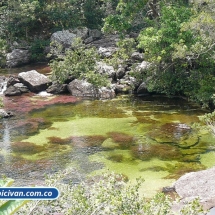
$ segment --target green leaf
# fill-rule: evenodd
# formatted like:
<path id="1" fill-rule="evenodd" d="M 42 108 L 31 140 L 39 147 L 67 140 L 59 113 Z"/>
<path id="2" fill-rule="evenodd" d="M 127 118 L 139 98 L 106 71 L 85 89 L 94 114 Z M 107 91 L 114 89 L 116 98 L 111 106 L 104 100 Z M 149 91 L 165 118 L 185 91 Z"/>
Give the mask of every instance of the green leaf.
<path id="1" fill-rule="evenodd" d="M 9 178 L 5 178 L 1 180 L 0 181 L 0 187 L 8 187 L 12 185 L 14 181 L 13 179 Z"/>
<path id="2" fill-rule="evenodd" d="M 18 209 L 28 202 L 30 201 L 28 200 L 10 200 L 6 202 L 0 206 L 0 214 L 3 215 L 11 215 L 15 213 L 17 210 L 18 212 Z"/>

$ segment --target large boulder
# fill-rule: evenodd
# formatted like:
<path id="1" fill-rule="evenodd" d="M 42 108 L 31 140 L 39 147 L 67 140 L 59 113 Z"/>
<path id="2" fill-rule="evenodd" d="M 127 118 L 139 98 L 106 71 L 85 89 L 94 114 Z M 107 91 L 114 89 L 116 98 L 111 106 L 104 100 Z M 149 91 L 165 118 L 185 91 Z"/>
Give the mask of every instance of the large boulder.
<path id="1" fill-rule="evenodd" d="M 88 28 L 84 27 L 79 27 L 81 28 L 76 28 L 73 30 L 70 31 L 76 35 L 76 37 L 79 37 L 83 40 L 87 38 L 89 33 L 89 32 Z"/>
<path id="2" fill-rule="evenodd" d="M 35 70 L 31 70 L 31 71 L 19 73 L 18 76 L 19 80 L 25 85 L 29 88 L 30 91 L 35 92 L 39 92 L 47 89 L 51 82 L 48 77 L 47 77 L 44 75 L 39 73 Z"/>
<path id="3" fill-rule="evenodd" d="M 92 84 L 87 82 L 88 81 L 83 80 L 80 80 L 76 79 L 74 80 L 67 85 L 68 90 L 73 96 L 82 97 L 92 97 L 97 98 L 98 96 L 98 91 Z"/>
<path id="4" fill-rule="evenodd" d="M 214 207 L 215 205 L 215 181 L 214 183 L 215 175 L 215 167 L 209 169 L 196 172 L 194 172 L 188 173 L 184 175 L 177 180 L 174 185 L 175 190 L 182 199 L 184 202 L 188 202 L 198 197 L 200 199 L 200 203 L 203 205 L 204 209 L 208 209 Z"/>
<path id="5" fill-rule="evenodd" d="M 119 65 L 118 64 L 118 68 L 116 73 L 116 77 L 117 79 L 121 79 L 125 76 L 126 72 L 126 70 L 125 66 Z"/>
<path id="6" fill-rule="evenodd" d="M 114 85 L 108 88 L 109 87 L 105 87 L 97 88 L 95 87 L 90 83 L 84 80 L 81 80 L 75 79 L 67 85 L 68 90 L 73 96 L 82 97 L 88 97 L 100 99 L 111 99 L 115 97 L 115 92 Z"/>
<path id="7" fill-rule="evenodd" d="M 82 39 L 86 39 L 88 36 L 88 29 L 86 28 L 79 28 L 72 30 L 68 30 L 58 31 L 52 34 L 51 39 L 52 44 L 58 44 L 63 46 L 63 48 L 70 48 L 74 42 L 76 38 L 80 37 Z"/>
<path id="8" fill-rule="evenodd" d="M 10 67 L 14 67 L 29 63 L 30 61 L 31 54 L 29 50 L 18 49 L 14 49 L 12 52 L 7 54 L 6 57 L 6 66 Z"/>
<path id="9" fill-rule="evenodd" d="M 77 38 L 77 35 L 68 30 L 64 30 L 62 31 L 58 31 L 52 34 L 51 39 L 52 44 L 56 45 L 59 44 L 63 46 L 65 48 L 67 48 L 71 46 L 74 41 L 75 38 Z"/>

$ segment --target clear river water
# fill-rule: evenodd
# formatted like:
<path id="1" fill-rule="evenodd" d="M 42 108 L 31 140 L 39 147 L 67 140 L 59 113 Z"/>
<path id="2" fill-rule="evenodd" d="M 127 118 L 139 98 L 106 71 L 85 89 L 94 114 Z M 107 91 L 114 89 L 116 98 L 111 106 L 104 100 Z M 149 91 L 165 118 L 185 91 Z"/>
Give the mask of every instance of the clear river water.
<path id="1" fill-rule="evenodd" d="M 114 99 L 105 101 L 76 98 L 70 95 L 46 96 L 39 94 L 28 93 L 17 97 L 3 97 L 5 108 L 15 113 L 14 117 L 0 121 L 0 170 L 1 174 L 14 179 L 17 185 L 24 185 L 41 184 L 44 179 L 45 174 L 55 172 L 73 165 L 81 174 L 90 175 L 101 174 L 108 171 L 124 174 L 131 182 L 141 176 L 146 180 L 141 187 L 146 196 L 152 196 L 164 186 L 171 186 L 174 181 L 187 172 L 209 168 L 215 164 L 215 139 L 204 126 L 195 126 L 199 121 L 198 117 L 206 112 L 199 106 L 179 98 L 168 98 L 159 96 L 139 97 L 132 95 L 119 95 Z M 29 67 L 23 67 L 18 69 L 2 70 L 1 75 L 27 71 Z M 34 68 L 41 72 L 48 73 L 50 69 L 43 65 Z M 76 175 L 72 175 L 73 181 L 80 180 Z"/>

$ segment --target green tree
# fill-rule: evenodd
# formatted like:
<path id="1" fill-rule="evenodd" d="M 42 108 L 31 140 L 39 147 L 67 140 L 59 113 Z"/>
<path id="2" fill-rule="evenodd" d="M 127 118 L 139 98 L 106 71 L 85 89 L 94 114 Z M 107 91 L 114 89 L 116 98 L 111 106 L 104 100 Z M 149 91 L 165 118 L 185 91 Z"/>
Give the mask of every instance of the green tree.
<path id="1" fill-rule="evenodd" d="M 85 19 L 85 23 L 86 27 L 88 27 L 92 29 L 97 28 L 99 28 L 100 29 L 103 23 L 103 19 L 105 15 L 105 9 L 103 7 L 103 1 L 99 0 L 85 0 L 83 4 L 83 14 Z"/>
<path id="2" fill-rule="evenodd" d="M 165 93 L 171 95 L 179 94 L 180 95 L 185 95 L 205 105 L 207 105 L 213 101 L 213 97 L 215 81 L 213 69 L 214 65 L 214 42 L 213 29 L 215 26 L 212 9 L 214 5 L 198 6 L 194 5 L 192 8 L 181 4 L 160 4 L 160 11 L 159 24 L 147 28 L 142 31 L 139 36 L 139 47 L 144 48 L 146 60 L 152 63 L 153 67 L 145 76 L 150 77 L 148 82 L 150 90 Z"/>
<path id="3" fill-rule="evenodd" d="M 151 71 L 148 71 L 147 76 L 150 76 L 149 86 L 152 91 L 156 91 L 169 94 L 174 94 L 179 93 L 184 90 L 182 89 L 187 84 L 183 81 L 186 80 L 186 76 L 187 62 L 182 62 L 179 58 L 172 59 L 175 52 L 175 45 L 185 41 L 187 46 L 191 45 L 193 41 L 191 32 L 187 31 L 182 33 L 180 31 L 182 23 L 187 22 L 191 16 L 191 9 L 187 7 L 178 4 L 172 5 L 167 5 L 163 4 L 161 7 L 161 14 L 159 20 L 159 25 L 155 25 L 147 28 L 142 31 L 141 32 L 138 39 L 139 41 L 139 47 L 144 49 L 145 55 L 146 60 L 152 63 Z"/>

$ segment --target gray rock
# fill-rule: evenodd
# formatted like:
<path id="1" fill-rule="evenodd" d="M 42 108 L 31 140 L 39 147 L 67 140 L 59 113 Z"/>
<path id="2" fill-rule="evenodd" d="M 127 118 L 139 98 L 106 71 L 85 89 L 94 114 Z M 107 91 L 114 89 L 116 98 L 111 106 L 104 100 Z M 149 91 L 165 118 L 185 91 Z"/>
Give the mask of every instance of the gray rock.
<path id="1" fill-rule="evenodd" d="M 4 91 L 4 95 L 7 96 L 17 96 L 22 94 L 22 93 L 20 89 L 16 87 L 11 85 L 12 86 L 10 86 Z"/>
<path id="2" fill-rule="evenodd" d="M 142 82 L 138 88 L 137 91 L 138 94 L 144 94 L 148 93 L 147 86 L 145 82 Z"/>
<path id="3" fill-rule="evenodd" d="M 51 39 L 52 44 L 59 44 L 63 46 L 63 48 L 68 48 L 72 47 L 75 40 L 75 39 L 79 37 L 84 40 L 85 39 L 88 37 L 88 29 L 86 28 L 77 28 L 73 30 L 68 30 L 58 31 L 52 34 Z"/>
<path id="4" fill-rule="evenodd" d="M 25 64 L 30 62 L 30 60 L 31 54 L 29 50 L 16 49 L 15 48 L 12 52 L 7 54 L 6 57 L 6 66 L 10 67 L 14 67 Z"/>
<path id="5" fill-rule="evenodd" d="M 132 60 L 143 61 L 144 60 L 144 56 L 143 53 L 138 52 L 134 52 L 133 54 L 132 52 L 131 58 Z"/>
<path id="6" fill-rule="evenodd" d="M 133 89 L 137 89 L 141 83 L 141 82 L 136 79 L 136 78 L 129 75 L 129 73 L 126 73 L 126 74 L 123 78 L 118 81 L 119 84 L 125 85 L 125 84 L 129 86 Z"/>
<path id="7" fill-rule="evenodd" d="M 196 172 L 194 172 L 188 173 L 179 178 L 174 184 L 175 190 L 182 199 L 184 201 L 189 201 L 195 198 L 199 197 L 201 203 L 205 209 L 208 209 L 215 206 L 215 181 L 214 183 L 215 175 L 215 167 L 209 169 Z"/>
<path id="8" fill-rule="evenodd" d="M 113 47 L 106 47 L 108 48 L 104 47 L 99 47 L 98 53 L 102 56 L 100 57 L 106 58 L 111 57 L 118 49 L 119 48 Z"/>
<path id="9" fill-rule="evenodd" d="M 113 88 L 101 87 L 98 91 L 99 95 L 98 95 L 100 99 L 112 99 L 116 96 L 115 91 Z"/>
<path id="10" fill-rule="evenodd" d="M 29 92 L 29 89 L 26 87 L 28 86 L 26 86 L 22 83 L 17 83 L 13 85 L 13 86 L 17 88 L 22 92 L 20 93 L 25 93 Z"/>
<path id="11" fill-rule="evenodd" d="M 75 79 L 67 85 L 68 90 L 73 96 L 82 97 L 90 97 L 100 99 L 111 99 L 115 97 L 115 93 L 114 86 L 109 87 L 102 87 L 98 89 L 91 84 L 86 81 L 82 80 Z"/>
<path id="12" fill-rule="evenodd" d="M 51 82 L 48 77 L 47 77 L 44 75 L 39 73 L 35 70 L 31 70 L 31 71 L 19 73 L 18 76 L 19 80 L 25 85 L 29 88 L 29 90 L 33 92 L 37 92 L 42 91 L 47 89 Z"/>
<path id="13" fill-rule="evenodd" d="M 126 72 L 125 68 L 121 66 L 120 66 L 117 71 L 116 73 L 116 77 L 117 79 L 121 79 L 125 76 Z"/>
<path id="14" fill-rule="evenodd" d="M 77 38 L 77 35 L 73 33 L 68 30 L 64 30 L 62 31 L 58 31 L 52 34 L 51 38 L 51 42 L 54 44 L 59 44 L 61 45 L 65 48 L 71 47 L 73 42 L 74 42 L 74 39 Z"/>
<path id="15" fill-rule="evenodd" d="M 134 70 L 135 71 L 139 72 L 143 72 L 150 68 L 152 66 L 151 63 L 150 63 L 146 61 L 142 61 L 142 63 L 139 63 Z"/>
<path id="16" fill-rule="evenodd" d="M 67 85 L 68 84 L 61 84 L 56 82 L 54 83 L 46 89 L 47 94 L 48 93 L 55 94 L 60 94 L 68 92 Z"/>
<path id="17" fill-rule="evenodd" d="M 125 84 L 116 84 L 115 87 L 115 92 L 118 93 L 130 93 L 132 91 L 132 87 Z"/>
<path id="18" fill-rule="evenodd" d="M 7 82 L 7 87 L 12 86 L 17 83 L 20 83 L 19 79 L 15 77 L 11 76 L 10 76 Z"/>
<path id="19" fill-rule="evenodd" d="M 79 37 L 83 40 L 87 38 L 89 33 L 89 32 L 88 28 L 84 27 L 79 27 L 81 28 L 76 28 L 70 31 L 76 35 L 76 37 Z"/>
<path id="20" fill-rule="evenodd" d="M 11 112 L 3 110 L 5 109 L 0 109 L 0 118 L 8 118 L 13 116 L 15 115 Z"/>
<path id="21" fill-rule="evenodd" d="M 86 81 L 82 80 L 74 79 L 76 80 L 74 80 L 67 85 L 68 90 L 73 96 L 82 97 L 91 97 L 98 98 L 98 90 L 91 84 Z"/>
<path id="22" fill-rule="evenodd" d="M 89 37 L 86 39 L 84 41 L 85 44 L 89 44 L 89 43 L 93 42 L 93 37 L 91 37 L 93 36 Z"/>
<path id="23" fill-rule="evenodd" d="M 89 37 L 92 37 L 93 39 L 93 40 L 101 38 L 102 34 L 102 32 L 100 30 L 96 29 L 90 29 L 89 32 Z"/>
<path id="24" fill-rule="evenodd" d="M 114 70 L 113 66 L 110 66 L 103 62 L 96 62 L 96 68 L 98 73 L 102 75 L 107 75 L 108 78 L 110 78 L 114 79 L 116 74 L 116 72 Z"/>

